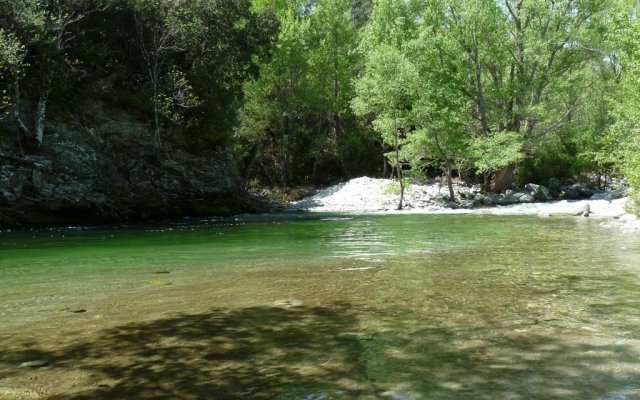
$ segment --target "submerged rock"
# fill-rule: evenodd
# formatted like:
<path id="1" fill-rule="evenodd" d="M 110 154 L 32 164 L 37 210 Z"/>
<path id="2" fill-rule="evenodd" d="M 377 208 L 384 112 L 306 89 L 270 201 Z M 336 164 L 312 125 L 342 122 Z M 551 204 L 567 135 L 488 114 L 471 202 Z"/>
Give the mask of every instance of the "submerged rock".
<path id="1" fill-rule="evenodd" d="M 35 360 L 32 360 L 23 362 L 17 367 L 22 368 L 40 368 L 48 366 L 51 363 L 50 360 L 44 359 L 39 359 Z"/>
<path id="2" fill-rule="evenodd" d="M 281 299 L 283 300 L 278 300 L 274 301 L 274 305 L 277 306 L 290 308 L 291 307 L 299 307 L 303 306 L 303 302 L 301 300 L 293 299 Z"/>

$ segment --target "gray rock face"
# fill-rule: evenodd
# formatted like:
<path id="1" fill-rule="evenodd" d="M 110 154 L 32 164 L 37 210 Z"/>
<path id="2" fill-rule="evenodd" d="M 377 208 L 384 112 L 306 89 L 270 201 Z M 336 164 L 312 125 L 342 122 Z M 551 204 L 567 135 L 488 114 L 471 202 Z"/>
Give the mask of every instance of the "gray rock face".
<path id="1" fill-rule="evenodd" d="M 166 140 L 164 147 L 154 152 L 149 129 L 124 115 L 121 120 L 107 118 L 91 130 L 85 128 L 51 124 L 38 155 L 7 156 L 0 150 L 0 226 L 65 224 L 70 223 L 89 223 L 187 216 L 228 214 L 252 210 L 253 202 L 240 187 L 240 181 L 232 155 L 223 149 L 200 151 L 195 155 Z"/>

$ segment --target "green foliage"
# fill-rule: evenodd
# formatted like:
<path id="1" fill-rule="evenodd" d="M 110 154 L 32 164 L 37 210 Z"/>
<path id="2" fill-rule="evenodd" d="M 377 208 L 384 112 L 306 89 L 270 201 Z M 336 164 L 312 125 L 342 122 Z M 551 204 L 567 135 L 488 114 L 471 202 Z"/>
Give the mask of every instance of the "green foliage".
<path id="1" fill-rule="evenodd" d="M 515 132 L 506 131 L 499 132 L 487 137 L 477 137 L 471 140 L 469 144 L 472 157 L 476 168 L 481 172 L 489 172 L 496 171 L 506 166 L 521 160 L 523 156 L 522 151 L 524 144 L 524 139 L 521 133 Z"/>
<path id="2" fill-rule="evenodd" d="M 157 101 L 159 105 L 160 111 L 163 115 L 175 124 L 181 124 L 184 120 L 184 114 L 191 109 L 200 105 L 201 101 L 195 94 L 192 86 L 188 81 L 184 72 L 174 68 L 167 75 L 164 80 L 163 90 L 158 95 Z"/>
<path id="3" fill-rule="evenodd" d="M 602 149 L 598 155 L 600 159 L 615 166 L 625 176 L 625 182 L 631 186 L 633 203 L 632 208 L 634 212 L 640 213 L 640 112 L 637 97 L 640 92 L 640 54 L 638 46 L 640 42 L 640 22 L 637 17 L 638 9 L 637 2 L 627 1 L 616 2 L 618 7 L 613 10 L 611 25 L 615 28 L 610 35 L 611 42 L 615 43 L 617 54 L 614 61 L 619 61 L 619 86 L 607 93 L 611 106 L 611 115 L 614 122 L 609 125 L 605 136 L 601 139 Z"/>
<path id="4" fill-rule="evenodd" d="M 258 143 L 261 150 L 256 155 L 256 173 L 263 175 L 263 180 L 273 183 L 299 183 L 305 180 L 328 179 L 330 174 L 335 177 L 347 173 L 348 165 L 346 154 L 358 157 L 358 150 L 350 146 L 358 141 L 360 128 L 348 107 L 353 95 L 353 77 L 356 73 L 359 59 L 356 49 L 357 41 L 356 32 L 350 17 L 350 2 L 346 0 L 320 0 L 311 10 L 296 3 L 283 3 L 286 8 L 277 10 L 280 22 L 280 31 L 271 54 L 255 61 L 259 68 L 259 77 L 246 83 L 244 87 L 245 101 L 240 114 L 240 123 L 236 130 L 237 147 L 238 153 L 246 153 Z M 326 176 L 320 178 L 320 170 Z"/>
<path id="5" fill-rule="evenodd" d="M 0 119 L 9 115 L 8 109 L 11 102 L 11 90 L 10 88 L 13 78 L 20 73 L 25 54 L 24 46 L 11 34 L 0 28 Z"/>
<path id="6" fill-rule="evenodd" d="M 87 100 L 95 99 L 125 108 L 153 126 L 190 138 L 208 138 L 211 145 L 231 145 L 248 179 L 255 177 L 264 184 L 324 183 L 353 174 L 371 173 L 381 169 L 383 157 L 419 170 L 465 165 L 477 172 L 497 172 L 518 163 L 520 179 L 540 182 L 555 177 L 620 171 L 640 194 L 637 144 L 639 75 L 637 5 L 631 0 L 608 2 L 601 0 L 502 0 L 435 0 L 426 2 L 418 0 L 152 0 L 0 0 L 0 107 L 5 115 L 13 103 L 24 127 L 14 114 L 10 129 L 34 130 L 32 119 L 42 98 L 55 105 L 53 113 L 78 114 Z"/>
<path id="7" fill-rule="evenodd" d="M 627 65 L 626 72 L 619 95 L 619 101 L 613 109 L 617 120 L 611 127 L 607 139 L 607 143 L 612 150 L 613 157 L 616 165 L 623 174 L 627 183 L 632 187 L 632 195 L 636 209 L 640 208 L 640 112 L 637 105 L 636 97 L 640 90 L 640 63 L 634 60 Z"/>
<path id="8" fill-rule="evenodd" d="M 372 127 L 381 135 L 384 141 L 395 147 L 399 146 L 400 132 L 410 127 L 410 118 L 411 107 L 416 95 L 416 87 L 412 84 L 418 81 L 417 71 L 412 63 L 397 49 L 385 44 L 381 44 L 374 48 L 366 54 L 365 72 L 356 82 L 355 87 L 357 95 L 352 102 L 352 107 L 357 116 L 372 115 Z M 394 152 L 390 157 L 394 164 L 401 162 Z"/>

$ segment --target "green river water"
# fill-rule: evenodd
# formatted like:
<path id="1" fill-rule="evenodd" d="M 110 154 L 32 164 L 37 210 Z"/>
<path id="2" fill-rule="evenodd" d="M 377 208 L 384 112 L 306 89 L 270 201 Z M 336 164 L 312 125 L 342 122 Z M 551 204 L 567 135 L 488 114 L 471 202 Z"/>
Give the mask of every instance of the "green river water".
<path id="1" fill-rule="evenodd" d="M 127 398 L 212 399 L 640 399 L 640 235 L 600 226 L 600 221 L 586 218 L 472 215 L 351 215 L 293 214 L 161 223 L 125 227 L 75 228 L 0 233 L 0 399 L 39 398 L 64 399 Z"/>

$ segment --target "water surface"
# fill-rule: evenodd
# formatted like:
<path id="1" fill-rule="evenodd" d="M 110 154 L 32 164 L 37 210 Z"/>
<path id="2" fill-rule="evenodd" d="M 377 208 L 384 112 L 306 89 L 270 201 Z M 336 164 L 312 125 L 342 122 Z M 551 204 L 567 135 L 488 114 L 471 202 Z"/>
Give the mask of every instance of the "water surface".
<path id="1" fill-rule="evenodd" d="M 300 215 L 251 216 L 124 227 L 59 229 L 0 233 L 0 398 L 144 398 L 371 399 L 640 399 L 640 236 L 601 227 L 599 221 L 584 218 L 472 215 Z"/>

